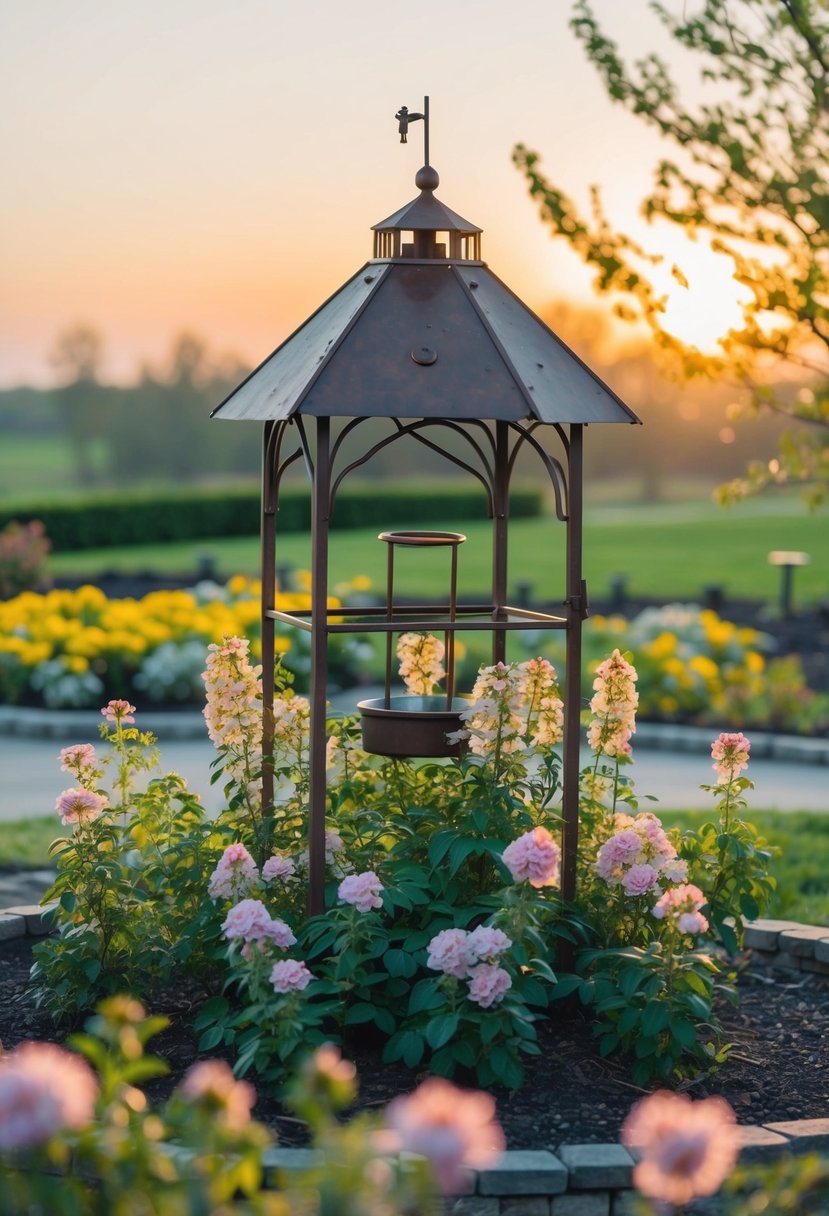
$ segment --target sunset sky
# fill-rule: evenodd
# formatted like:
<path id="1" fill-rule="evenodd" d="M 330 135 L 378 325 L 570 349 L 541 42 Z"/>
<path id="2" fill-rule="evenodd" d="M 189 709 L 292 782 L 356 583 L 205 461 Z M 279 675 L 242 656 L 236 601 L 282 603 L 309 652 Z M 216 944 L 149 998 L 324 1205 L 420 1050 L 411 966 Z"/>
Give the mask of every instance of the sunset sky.
<path id="1" fill-rule="evenodd" d="M 518 140 L 542 152 L 547 174 L 583 203 L 590 182 L 602 183 L 610 214 L 685 267 L 696 293 L 675 303 L 679 336 L 707 344 L 736 317 L 727 268 L 695 245 L 685 252 L 667 228 L 637 229 L 636 211 L 661 145 L 641 124 L 611 104 L 568 27 L 571 0 L 422 0 L 416 5 L 379 0 L 82 0 L 0 0 L 0 147 L 4 177 L 0 200 L 0 386 L 53 381 L 47 357 L 59 331 L 81 321 L 100 329 L 106 343 L 105 378 L 127 382 L 142 359 L 161 360 L 175 334 L 185 329 L 201 334 L 213 348 L 257 363 L 371 256 L 370 226 L 415 196 L 413 177 L 422 160 L 422 123 L 412 127 L 408 146 L 399 145 L 394 114 L 401 104 L 420 110 L 424 93 L 431 95 L 431 159 L 441 175 L 440 199 L 484 229 L 483 257 L 537 311 L 560 298 L 589 299 L 589 273 L 542 228 L 509 152 Z M 596 9 L 630 54 L 670 47 L 643 0 L 596 0 Z M 679 64 L 679 77 L 693 83 L 689 67 Z"/>

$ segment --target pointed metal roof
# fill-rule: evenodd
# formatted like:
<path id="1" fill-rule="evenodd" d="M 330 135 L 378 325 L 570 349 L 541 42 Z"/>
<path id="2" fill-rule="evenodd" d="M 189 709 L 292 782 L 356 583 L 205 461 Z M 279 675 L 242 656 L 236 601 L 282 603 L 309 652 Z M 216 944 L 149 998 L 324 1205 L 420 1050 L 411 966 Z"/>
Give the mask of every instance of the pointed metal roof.
<path id="1" fill-rule="evenodd" d="M 415 178 L 422 194 L 373 229 L 377 233 L 418 232 L 426 256 L 413 257 L 411 246 L 401 246 L 404 255 L 371 259 L 235 389 L 213 413 L 224 419 L 285 420 L 296 414 L 319 416 L 470 419 L 535 419 L 549 423 L 639 422 L 637 417 L 482 261 L 445 256 L 427 233 L 461 232 L 477 243 L 479 230 L 433 197 L 438 175 L 426 165 Z"/>

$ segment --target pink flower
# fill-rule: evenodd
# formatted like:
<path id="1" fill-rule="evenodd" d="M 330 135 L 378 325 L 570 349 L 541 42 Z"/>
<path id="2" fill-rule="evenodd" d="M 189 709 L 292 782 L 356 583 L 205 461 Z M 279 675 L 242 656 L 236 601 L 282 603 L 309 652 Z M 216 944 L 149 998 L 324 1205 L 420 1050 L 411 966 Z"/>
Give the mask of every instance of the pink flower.
<path id="1" fill-rule="evenodd" d="M 669 882 L 676 883 L 682 883 L 686 882 L 688 875 L 688 862 L 684 859 L 677 857 L 668 860 L 662 867 L 660 873 L 662 878 Z"/>
<path id="2" fill-rule="evenodd" d="M 80 783 L 84 784 L 85 780 L 97 774 L 97 767 L 98 759 L 94 746 L 90 744 L 77 744 L 61 749 L 59 755 L 61 771 L 71 772 Z"/>
<path id="3" fill-rule="evenodd" d="M 208 893 L 213 899 L 236 899 L 247 894 L 255 885 L 259 876 L 257 866 L 244 844 L 237 842 L 226 848 L 217 866 L 209 880 Z"/>
<path id="4" fill-rule="evenodd" d="M 640 896 L 652 890 L 656 886 L 660 873 L 652 866 L 646 863 L 632 865 L 627 871 L 622 879 L 622 886 L 626 894 L 630 896 Z"/>
<path id="5" fill-rule="evenodd" d="M 287 882 L 294 877 L 296 870 L 295 864 L 292 859 L 277 853 L 265 861 L 262 871 L 262 878 L 266 881 L 272 881 L 276 879 Z"/>
<path id="6" fill-rule="evenodd" d="M 493 1004 L 501 1001 L 512 984 L 511 978 L 508 972 L 502 968 L 486 963 L 482 963 L 469 970 L 468 975 L 469 980 L 468 991 L 469 998 L 483 1008 L 488 1008 Z"/>
<path id="7" fill-rule="evenodd" d="M 739 1134 L 733 1110 L 724 1099 L 715 1096 L 695 1103 L 687 1097 L 665 1091 L 649 1095 L 635 1106 L 622 1127 L 621 1139 L 626 1146 L 637 1150 L 641 1156 L 633 1175 L 634 1183 L 645 1196 L 680 1207 L 695 1198 L 714 1194 L 733 1168 L 739 1149 Z"/>
<path id="8" fill-rule="evenodd" d="M 483 1168 L 494 1163 L 504 1150 L 505 1142 L 502 1130 L 494 1117 L 495 1100 L 487 1093 L 462 1091 L 444 1079 L 431 1076 L 411 1094 L 395 1098 L 385 1110 L 386 1125 L 394 1133 L 397 1151 L 411 1152 L 426 1158 L 430 1164 L 441 1192 L 447 1194 L 460 1190 L 464 1181 L 463 1167 Z"/>
<path id="9" fill-rule="evenodd" d="M 132 705 L 127 701 L 122 699 L 115 699 L 108 702 L 107 706 L 103 707 L 100 712 L 109 721 L 120 725 L 135 723 L 135 718 L 131 716 L 136 712 L 136 707 Z"/>
<path id="10" fill-rule="evenodd" d="M 471 961 L 469 947 L 469 934 L 462 929 L 450 928 L 440 932 L 428 943 L 427 967 L 461 979 L 466 977 Z"/>
<path id="11" fill-rule="evenodd" d="M 76 788 L 63 791 L 57 799 L 55 808 L 60 817 L 63 824 L 68 826 L 73 824 L 84 825 L 97 819 L 108 804 L 105 797 L 94 792 L 83 788 Z"/>
<path id="12" fill-rule="evenodd" d="M 98 1093 L 98 1085 L 92 1070 L 83 1059 L 53 1044 L 45 1042 L 25 1042 L 11 1052 L 0 1055 L 0 1150 L 11 1151 L 30 1148 L 42 1144 L 63 1129 L 80 1130 L 91 1122 Z"/>
<path id="13" fill-rule="evenodd" d="M 695 935 L 706 932 L 709 927 L 708 921 L 699 909 L 707 902 L 703 892 L 693 884 L 682 884 L 665 892 L 657 902 L 652 913 L 655 918 L 668 920 L 681 932 Z"/>
<path id="14" fill-rule="evenodd" d="M 356 907 L 361 912 L 367 912 L 372 909 L 382 908 L 382 900 L 379 893 L 384 889 L 377 875 L 373 871 L 369 871 L 354 875 L 350 875 L 343 879 L 338 888 L 338 898 L 340 902 L 347 903 Z"/>
<path id="15" fill-rule="evenodd" d="M 558 884 L 560 851 L 547 829 L 539 826 L 526 833 L 510 844 L 503 852 L 502 859 L 516 882 L 527 880 L 533 887 L 538 888 Z"/>
<path id="16" fill-rule="evenodd" d="M 706 917 L 699 911 L 682 912 L 677 919 L 677 924 L 680 931 L 688 934 L 697 935 L 706 932 L 709 927 L 709 923 Z"/>
<path id="17" fill-rule="evenodd" d="M 507 935 L 497 928 L 481 925 L 468 934 L 467 941 L 468 953 L 482 962 L 489 962 L 499 957 L 512 946 L 512 942 Z"/>
<path id="18" fill-rule="evenodd" d="M 186 1072 L 180 1087 L 180 1093 L 189 1100 L 199 1104 L 219 1122 L 232 1131 L 240 1131 L 250 1123 L 250 1112 L 256 1100 L 256 1092 L 249 1083 L 237 1080 L 228 1064 L 220 1060 L 205 1060 L 195 1064 Z"/>
<path id="19" fill-rule="evenodd" d="M 721 733 L 712 745 L 712 757 L 715 762 L 713 767 L 717 773 L 718 783 L 728 783 L 737 777 L 748 766 L 750 746 L 750 741 L 741 733 Z"/>
<path id="20" fill-rule="evenodd" d="M 275 992 L 280 993 L 287 993 L 299 990 L 304 990 L 314 977 L 307 968 L 304 962 L 293 960 L 284 960 L 276 963 L 271 971 L 270 980 Z"/>
<path id="21" fill-rule="evenodd" d="M 278 918 L 269 921 L 263 928 L 263 938 L 269 940 L 282 949 L 287 949 L 296 943 L 296 938 L 292 931 L 286 923 Z"/>
<path id="22" fill-rule="evenodd" d="M 262 901 L 251 899 L 244 899 L 229 910 L 222 926 L 225 937 L 229 940 L 242 939 L 246 941 L 259 940 L 266 934 L 266 929 L 271 923 L 270 916 Z"/>

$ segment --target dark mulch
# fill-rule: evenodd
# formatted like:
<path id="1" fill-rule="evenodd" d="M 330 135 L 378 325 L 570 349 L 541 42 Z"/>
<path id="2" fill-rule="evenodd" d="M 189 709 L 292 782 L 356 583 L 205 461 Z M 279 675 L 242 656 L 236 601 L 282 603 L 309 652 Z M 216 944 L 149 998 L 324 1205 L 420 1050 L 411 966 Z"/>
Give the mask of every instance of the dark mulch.
<path id="1" fill-rule="evenodd" d="M 739 978 L 740 1006 L 736 1010 L 727 1005 L 719 1011 L 729 1042 L 733 1044 L 731 1059 L 717 1074 L 694 1082 L 687 1091 L 696 1098 L 721 1093 L 733 1106 L 742 1124 L 829 1116 L 829 988 L 816 977 L 748 968 Z M 498 1093 L 498 1114 L 511 1148 L 554 1147 L 563 1142 L 616 1141 L 620 1125 L 632 1105 L 644 1092 L 630 1083 L 622 1062 L 598 1058 L 589 1020 L 577 1009 L 560 1009 L 540 1029 L 541 1056 L 528 1059 L 528 1082 L 522 1091 Z M 27 989 L 32 940 L 19 939 L 0 944 L 0 1040 L 7 1049 L 26 1038 L 60 1040 L 67 1031 L 54 1025 L 48 1015 L 34 1008 Z M 197 1056 L 196 1041 L 190 1029 L 192 1010 L 173 994 L 152 1009 L 170 1015 L 173 1025 L 153 1042 L 155 1051 L 168 1061 L 172 1074 L 149 1089 L 152 1097 L 160 1100 Z M 382 1107 L 393 1095 L 412 1089 L 422 1077 L 402 1067 L 384 1065 L 371 1041 L 362 1041 L 353 1052 L 361 1076 L 360 1107 Z M 303 1144 L 304 1126 L 291 1118 L 262 1085 L 255 1114 L 274 1129 L 281 1144 Z"/>

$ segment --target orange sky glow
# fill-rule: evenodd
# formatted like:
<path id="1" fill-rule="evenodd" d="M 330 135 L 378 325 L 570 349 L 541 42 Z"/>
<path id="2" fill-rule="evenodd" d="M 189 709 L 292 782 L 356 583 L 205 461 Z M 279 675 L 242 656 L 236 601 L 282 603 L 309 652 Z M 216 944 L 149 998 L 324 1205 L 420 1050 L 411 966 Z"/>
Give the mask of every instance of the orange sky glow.
<path id="1" fill-rule="evenodd" d="M 118 0 L 74 0 L 72 5 L 0 0 L 4 34 L 0 42 L 0 144 L 5 181 L 0 197 L 3 273 L 0 282 L 0 385 L 52 382 L 48 354 L 59 331 L 82 321 L 99 329 L 106 342 L 105 378 L 128 382 L 142 360 L 159 361 L 182 329 L 202 335 L 213 349 L 257 363 L 371 256 L 371 226 L 414 196 L 413 176 L 423 157 L 419 123 L 405 148 L 398 143 L 394 113 L 402 103 L 417 110 L 428 91 L 432 110 L 432 162 L 441 174 L 440 198 L 484 229 L 483 257 L 538 312 L 559 299 L 591 300 L 589 272 L 543 229 L 509 153 L 518 140 L 542 152 L 547 173 L 582 203 L 592 182 L 603 184 L 609 214 L 670 262 L 678 261 L 691 281 L 690 293 L 665 279 L 671 302 L 668 315 L 680 337 L 706 347 L 738 320 L 737 291 L 725 261 L 659 227 L 648 229 L 635 214 L 661 145 L 638 121 L 611 105 L 567 26 L 570 0 L 440 0 L 422 0 L 417 9 L 380 0 L 317 0 L 311 5 L 272 0 Z M 643 0 L 597 0 L 595 8 L 632 55 L 666 44 Z"/>

